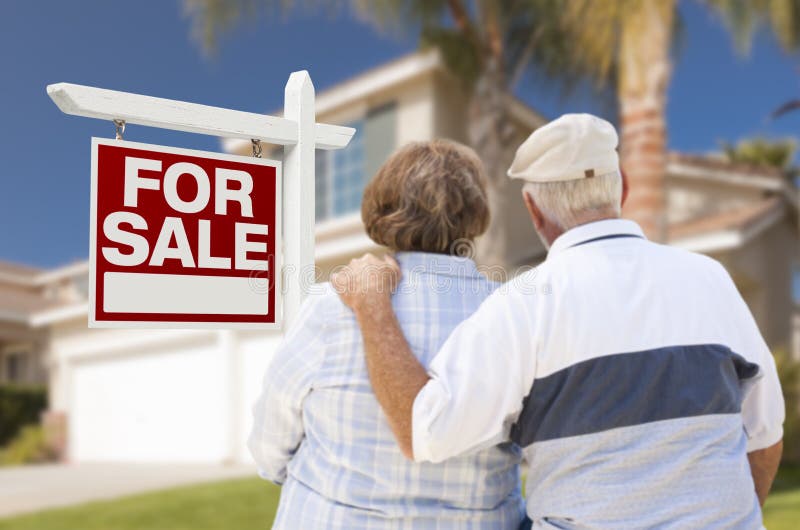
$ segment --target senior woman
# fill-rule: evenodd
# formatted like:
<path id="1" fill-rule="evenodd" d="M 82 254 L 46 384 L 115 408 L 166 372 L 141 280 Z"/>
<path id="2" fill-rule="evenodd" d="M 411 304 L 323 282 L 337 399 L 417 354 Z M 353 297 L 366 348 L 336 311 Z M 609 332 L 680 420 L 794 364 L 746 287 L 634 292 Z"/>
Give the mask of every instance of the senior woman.
<path id="1" fill-rule="evenodd" d="M 517 529 L 524 514 L 518 479 L 519 449 L 507 443 L 437 464 L 412 462 L 403 456 L 371 389 L 358 325 L 351 310 L 344 305 L 328 283 L 307 299 L 265 374 L 262 393 L 254 408 L 254 426 L 248 443 L 261 477 L 284 485 L 273 529 L 292 530 L 470 529 L 475 530 Z M 403 276 L 392 300 L 399 322 L 414 352 L 426 367 L 452 330 L 473 313 L 496 286 L 481 275 L 472 259 L 455 256 L 457 249 L 486 231 L 489 215 L 483 166 L 472 150 L 454 142 L 437 140 L 410 144 L 400 149 L 381 167 L 364 192 L 361 215 L 370 239 L 394 252 Z"/>

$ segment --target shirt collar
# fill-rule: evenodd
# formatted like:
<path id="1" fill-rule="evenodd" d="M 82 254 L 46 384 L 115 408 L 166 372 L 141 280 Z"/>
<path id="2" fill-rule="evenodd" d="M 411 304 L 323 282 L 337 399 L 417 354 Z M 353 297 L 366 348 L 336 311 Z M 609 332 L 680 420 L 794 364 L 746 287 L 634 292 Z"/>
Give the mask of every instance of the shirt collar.
<path id="1" fill-rule="evenodd" d="M 424 273 L 460 277 L 482 277 L 474 261 L 469 258 L 436 253 L 400 251 L 394 255 L 400 267 L 403 274 L 416 273 Z"/>
<path id="2" fill-rule="evenodd" d="M 645 235 L 637 223 L 629 220 L 621 219 L 609 219 L 593 222 L 578 226 L 567 231 L 557 238 L 550 247 L 548 254 L 548 258 L 552 257 L 560 253 L 569 248 L 594 239 L 609 236 L 621 235 L 624 236 L 634 236 L 646 239 Z"/>

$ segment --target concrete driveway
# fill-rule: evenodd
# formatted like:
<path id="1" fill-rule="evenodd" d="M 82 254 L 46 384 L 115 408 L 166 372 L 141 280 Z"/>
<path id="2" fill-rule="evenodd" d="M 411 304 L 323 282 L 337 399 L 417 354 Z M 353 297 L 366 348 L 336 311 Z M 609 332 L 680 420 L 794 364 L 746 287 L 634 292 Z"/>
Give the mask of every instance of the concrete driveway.
<path id="1" fill-rule="evenodd" d="M 39 511 L 44 509 L 72 505 L 100 499 L 108 499 L 181 485 L 209 482 L 256 475 L 254 466 L 241 465 L 183 464 L 140 464 L 96 463 L 92 464 L 61 464 L 0 468 L 0 518 L 21 513 Z"/>

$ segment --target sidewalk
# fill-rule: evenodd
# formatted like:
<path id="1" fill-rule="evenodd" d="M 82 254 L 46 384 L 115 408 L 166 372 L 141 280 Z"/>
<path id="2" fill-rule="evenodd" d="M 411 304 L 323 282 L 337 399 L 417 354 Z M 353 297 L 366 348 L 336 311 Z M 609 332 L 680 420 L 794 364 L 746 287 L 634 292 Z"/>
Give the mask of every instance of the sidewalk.
<path id="1" fill-rule="evenodd" d="M 83 503 L 94 500 L 109 499 L 176 486 L 215 481 L 256 475 L 255 467 L 241 464 L 229 466 L 219 464 L 144 464 L 95 463 L 91 464 L 61 464 L 0 468 L 0 518 L 23 513 Z"/>

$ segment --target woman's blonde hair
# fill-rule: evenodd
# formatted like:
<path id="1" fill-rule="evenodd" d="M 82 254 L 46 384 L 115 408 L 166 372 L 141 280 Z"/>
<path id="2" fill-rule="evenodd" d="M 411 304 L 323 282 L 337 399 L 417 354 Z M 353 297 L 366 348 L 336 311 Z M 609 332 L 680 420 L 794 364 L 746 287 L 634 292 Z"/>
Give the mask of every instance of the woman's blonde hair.
<path id="1" fill-rule="evenodd" d="M 364 191 L 361 213 L 369 237 L 377 243 L 397 251 L 419 251 L 452 254 L 457 252 L 455 243 L 461 240 L 472 240 L 487 229 L 490 217 L 487 197 L 485 169 L 473 150 L 456 142 L 445 140 L 409 143 L 396 151 L 381 167 Z"/>

